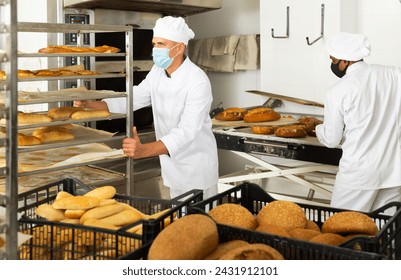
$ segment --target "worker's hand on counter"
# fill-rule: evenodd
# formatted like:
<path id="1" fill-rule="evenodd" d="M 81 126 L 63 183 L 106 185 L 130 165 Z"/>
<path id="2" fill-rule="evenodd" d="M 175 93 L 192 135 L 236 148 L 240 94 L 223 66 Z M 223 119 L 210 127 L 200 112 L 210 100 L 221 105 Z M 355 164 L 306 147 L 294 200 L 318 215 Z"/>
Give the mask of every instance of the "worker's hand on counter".
<path id="1" fill-rule="evenodd" d="M 98 110 L 107 110 L 108 112 L 108 107 L 106 102 L 102 101 L 90 100 L 78 100 L 80 101 L 75 101 L 73 102 L 73 106 L 77 107 L 81 107 L 86 108 Z"/>
<path id="2" fill-rule="evenodd" d="M 139 137 L 137 132 L 136 127 L 133 127 L 133 137 L 124 138 L 122 144 L 122 149 L 125 155 L 132 158 L 136 159 L 156 156 L 165 154 L 169 154 L 167 149 L 162 141 L 158 141 L 142 144 Z"/>

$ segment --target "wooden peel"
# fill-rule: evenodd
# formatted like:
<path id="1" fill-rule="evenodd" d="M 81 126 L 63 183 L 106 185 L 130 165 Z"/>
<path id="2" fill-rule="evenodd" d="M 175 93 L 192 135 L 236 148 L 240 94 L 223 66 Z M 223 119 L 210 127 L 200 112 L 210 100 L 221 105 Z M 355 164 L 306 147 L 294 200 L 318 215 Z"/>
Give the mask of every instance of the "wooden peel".
<path id="1" fill-rule="evenodd" d="M 272 93 L 263 91 L 255 90 L 247 90 L 247 92 L 264 96 L 276 99 L 279 99 L 296 103 L 304 105 L 315 106 L 323 108 L 324 106 L 323 104 L 313 101 L 286 96 Z"/>

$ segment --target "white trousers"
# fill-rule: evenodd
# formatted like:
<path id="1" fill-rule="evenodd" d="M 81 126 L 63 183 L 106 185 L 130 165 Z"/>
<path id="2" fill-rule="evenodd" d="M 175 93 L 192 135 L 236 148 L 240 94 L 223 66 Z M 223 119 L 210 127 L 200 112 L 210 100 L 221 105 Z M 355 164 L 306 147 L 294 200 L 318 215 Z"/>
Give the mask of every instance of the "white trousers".
<path id="1" fill-rule="evenodd" d="M 203 199 L 206 199 L 215 195 L 219 192 L 218 191 L 217 185 L 203 191 Z M 190 190 L 174 189 L 170 188 L 170 197 L 173 198 L 180 195 L 185 193 L 189 191 Z"/>
<path id="2" fill-rule="evenodd" d="M 332 196 L 330 206 L 336 208 L 341 208 L 365 212 L 370 212 L 385 205 L 390 202 L 396 201 L 401 203 L 401 186 L 398 187 L 386 188 L 375 190 L 357 190 L 353 189 L 343 188 L 337 186 L 333 188 Z"/>

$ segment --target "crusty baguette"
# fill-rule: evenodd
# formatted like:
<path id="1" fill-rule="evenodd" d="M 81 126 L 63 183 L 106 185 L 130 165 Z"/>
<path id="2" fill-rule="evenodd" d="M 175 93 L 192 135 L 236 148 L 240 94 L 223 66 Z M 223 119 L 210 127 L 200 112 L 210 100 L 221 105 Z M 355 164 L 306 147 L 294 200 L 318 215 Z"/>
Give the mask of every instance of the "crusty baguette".
<path id="1" fill-rule="evenodd" d="M 73 197 L 68 197 L 57 200 L 54 201 L 52 205 L 55 209 L 61 209 L 84 210 L 93 208 L 99 205 L 100 201 L 99 199 L 93 197 L 75 196 L 71 196 Z"/>
<path id="2" fill-rule="evenodd" d="M 124 226 L 138 221 L 142 219 L 142 216 L 136 212 L 129 210 L 125 210 L 115 214 L 98 220 L 115 226 Z"/>
<path id="3" fill-rule="evenodd" d="M 68 140 L 75 139 L 74 134 L 69 131 L 65 130 L 66 131 L 60 130 L 48 131 L 42 132 L 44 131 L 37 131 L 35 130 L 32 134 L 43 142 L 63 141 Z"/>
<path id="4" fill-rule="evenodd" d="M 113 205 L 109 205 L 97 207 L 91 209 L 85 212 L 80 218 L 80 224 L 84 224 L 84 222 L 88 219 L 99 219 L 113 215 L 120 212 L 124 210 L 124 207 L 118 204 L 111 204 Z M 95 198 L 93 197 L 87 197 L 90 198 Z"/>
<path id="5" fill-rule="evenodd" d="M 102 117 L 106 117 L 110 116 L 110 112 L 106 110 L 83 110 L 85 111 L 80 111 L 76 112 L 71 115 L 71 119 L 78 120 L 83 119 L 98 118 Z"/>
<path id="6" fill-rule="evenodd" d="M 35 212 L 37 215 L 50 221 L 59 221 L 65 219 L 64 212 L 63 210 L 59 210 L 52 207 L 52 205 L 44 203 L 45 204 L 41 204 L 36 208 Z"/>
<path id="7" fill-rule="evenodd" d="M 98 198 L 100 200 L 109 199 L 113 198 L 116 193 L 116 188 L 113 186 L 100 186 L 84 194 L 84 196 L 89 196 Z"/>
<path id="8" fill-rule="evenodd" d="M 39 145 L 43 142 L 40 139 L 34 136 L 28 135 L 26 135 L 22 133 L 18 133 L 18 145 L 21 146 L 26 146 Z"/>
<path id="9" fill-rule="evenodd" d="M 75 46 L 59 45 L 53 45 L 39 49 L 38 53 L 75 53 L 88 52 L 109 53 L 116 53 L 120 51 L 120 49 L 118 48 L 106 45 L 94 47 L 79 47 Z"/>
<path id="10" fill-rule="evenodd" d="M 75 112 L 84 110 L 84 108 L 80 107 L 66 106 L 62 106 L 64 107 L 50 108 L 47 115 L 53 119 L 59 119 L 70 118 L 73 113 Z"/>
<path id="11" fill-rule="evenodd" d="M 44 114 L 32 113 L 30 113 L 18 112 L 18 124 L 28 124 L 41 123 L 45 123 L 52 122 L 52 118 Z"/>

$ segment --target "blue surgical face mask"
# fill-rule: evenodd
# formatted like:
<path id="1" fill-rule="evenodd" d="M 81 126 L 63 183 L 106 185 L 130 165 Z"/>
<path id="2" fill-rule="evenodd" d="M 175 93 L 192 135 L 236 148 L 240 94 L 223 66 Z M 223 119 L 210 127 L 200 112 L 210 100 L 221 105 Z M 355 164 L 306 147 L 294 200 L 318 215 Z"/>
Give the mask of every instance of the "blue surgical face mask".
<path id="1" fill-rule="evenodd" d="M 171 50 L 177 46 L 179 45 L 177 43 L 176 45 L 169 49 L 167 48 L 158 48 L 154 47 L 152 52 L 153 60 L 156 66 L 157 66 L 163 69 L 167 69 L 172 63 L 174 59 L 178 54 L 171 58 L 169 56 L 170 50 Z"/>

